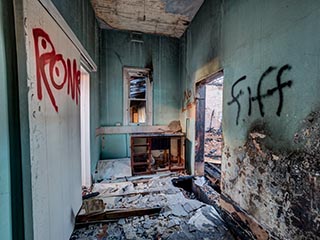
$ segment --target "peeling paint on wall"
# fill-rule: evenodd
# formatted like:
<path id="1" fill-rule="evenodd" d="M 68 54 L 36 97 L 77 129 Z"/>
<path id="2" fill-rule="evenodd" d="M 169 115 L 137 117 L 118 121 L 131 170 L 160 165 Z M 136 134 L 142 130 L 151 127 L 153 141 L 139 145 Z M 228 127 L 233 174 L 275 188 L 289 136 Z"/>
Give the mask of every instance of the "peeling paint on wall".
<path id="1" fill-rule="evenodd" d="M 253 218 L 244 211 L 237 206 L 231 199 L 222 194 L 220 197 L 220 205 L 222 209 L 222 214 L 224 218 L 228 224 L 232 223 L 231 227 L 235 232 L 236 236 L 240 239 L 254 239 L 265 240 L 270 239 L 269 233 Z"/>
<path id="2" fill-rule="evenodd" d="M 194 103 L 194 95 L 191 89 L 188 89 L 184 91 L 183 104 L 182 112 L 183 112 L 191 108 L 192 108 L 192 107 Z"/>
<path id="3" fill-rule="evenodd" d="M 74 217 L 81 205 L 80 119 L 80 107 L 76 104 L 79 96 L 80 72 L 80 53 L 70 39 L 39 1 L 24 1 L 25 37 L 27 60 L 26 58 L 28 87 L 28 109 L 30 133 L 31 184 L 32 202 L 32 212 L 34 239 L 68 239 L 74 227 Z"/>
<path id="4" fill-rule="evenodd" d="M 210 63 L 217 59 L 224 71 L 223 116 L 223 126 L 225 145 L 222 163 L 222 193 L 240 207 L 270 233 L 270 238 L 283 239 L 317 239 L 319 230 L 319 157 L 318 153 L 319 139 L 316 125 L 307 125 L 312 112 L 319 108 L 319 90 L 320 86 L 319 75 L 319 32 L 313 30 L 320 28 L 319 15 L 320 2 L 311 0 L 309 5 L 301 1 L 263 1 L 251 0 L 241 1 L 223 0 L 206 1 L 181 40 L 181 99 L 183 99 L 183 91 L 194 86 L 198 73 Z M 280 67 L 288 70 L 282 71 L 281 84 L 285 83 L 281 97 L 276 76 L 281 76 Z M 181 113 L 181 123 L 188 122 L 188 110 Z M 243 76 L 247 77 L 235 86 L 231 97 L 232 85 Z M 195 129 L 193 124 L 186 124 L 187 133 Z M 191 138 L 190 147 L 192 153 L 195 141 Z M 239 100 L 240 109 L 235 99 Z M 193 159 L 191 154 L 191 165 Z"/>
<path id="5" fill-rule="evenodd" d="M 281 236 L 283 240 L 285 236 L 291 239 L 316 239 L 320 230 L 320 161 L 320 112 L 312 112 L 304 121 L 302 125 L 301 130 L 297 132 L 292 142 L 296 147 L 296 151 L 274 151 L 266 142 L 270 132 L 265 125 L 260 124 L 254 125 L 248 136 L 248 139 L 245 145 L 231 151 L 228 145 L 225 149 L 225 161 L 223 175 L 224 180 L 222 186 L 223 192 L 230 196 L 244 209 L 261 223 L 275 236 Z"/>

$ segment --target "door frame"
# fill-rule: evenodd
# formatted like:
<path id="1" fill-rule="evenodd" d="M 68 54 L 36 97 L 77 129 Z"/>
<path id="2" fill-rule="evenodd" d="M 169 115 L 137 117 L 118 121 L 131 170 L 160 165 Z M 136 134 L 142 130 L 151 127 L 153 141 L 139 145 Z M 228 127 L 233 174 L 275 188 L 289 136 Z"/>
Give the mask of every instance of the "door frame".
<path id="1" fill-rule="evenodd" d="M 80 86 L 81 90 L 80 101 L 80 123 L 81 145 L 81 176 L 82 180 L 81 182 L 83 186 L 90 187 L 92 183 L 91 176 L 91 154 L 90 133 L 90 75 L 88 71 L 81 65 L 81 75 Z"/>
<path id="2" fill-rule="evenodd" d="M 205 105 L 206 95 L 206 85 L 211 82 L 220 77 L 223 76 L 223 70 L 218 70 L 220 71 L 210 74 L 195 84 L 195 99 L 196 103 L 195 112 L 196 119 L 195 122 L 195 149 L 194 147 L 195 154 L 194 171 L 196 176 L 204 176 L 204 158 L 205 124 L 205 111 L 206 103 Z"/>

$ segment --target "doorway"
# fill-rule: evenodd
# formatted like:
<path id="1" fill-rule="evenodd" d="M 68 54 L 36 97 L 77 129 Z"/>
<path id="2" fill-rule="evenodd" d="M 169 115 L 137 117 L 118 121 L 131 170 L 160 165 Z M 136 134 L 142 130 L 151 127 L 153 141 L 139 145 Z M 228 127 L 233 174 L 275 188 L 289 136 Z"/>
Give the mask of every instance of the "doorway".
<path id="1" fill-rule="evenodd" d="M 82 186 L 91 187 L 91 170 L 90 147 L 90 76 L 88 72 L 82 67 L 81 68 L 80 91 L 80 112 L 81 134 L 81 166 Z"/>
<path id="2" fill-rule="evenodd" d="M 196 175 L 205 175 L 214 182 L 217 186 L 215 189 L 219 187 L 220 183 L 220 176 L 223 142 L 222 116 L 223 86 L 223 72 L 221 71 L 216 73 L 197 83 L 196 88 L 196 135 L 195 158 L 195 171 Z"/>

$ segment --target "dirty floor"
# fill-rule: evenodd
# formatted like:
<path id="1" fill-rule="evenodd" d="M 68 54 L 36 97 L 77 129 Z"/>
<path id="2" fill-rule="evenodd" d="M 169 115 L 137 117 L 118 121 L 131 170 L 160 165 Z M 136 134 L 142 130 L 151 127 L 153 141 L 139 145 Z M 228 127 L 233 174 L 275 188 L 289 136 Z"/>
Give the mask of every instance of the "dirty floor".
<path id="1" fill-rule="evenodd" d="M 73 240 L 82 240 L 86 239 L 93 240 L 97 239 L 101 240 L 108 239 L 170 239 L 174 240 L 179 239 L 234 239 L 219 214 L 213 206 L 204 203 L 197 200 L 192 192 L 174 186 L 173 184 L 179 176 L 177 174 L 167 173 L 167 174 L 148 176 L 132 177 L 103 181 L 94 185 L 92 192 L 99 192 L 98 196 L 89 199 L 84 201 L 96 201 L 105 206 L 97 206 L 98 212 L 100 207 L 100 212 L 90 213 L 90 209 L 82 208 L 77 219 L 76 228 L 70 239 Z M 95 218 L 100 219 L 95 222 Z M 205 181 L 203 178 L 199 181 Z"/>

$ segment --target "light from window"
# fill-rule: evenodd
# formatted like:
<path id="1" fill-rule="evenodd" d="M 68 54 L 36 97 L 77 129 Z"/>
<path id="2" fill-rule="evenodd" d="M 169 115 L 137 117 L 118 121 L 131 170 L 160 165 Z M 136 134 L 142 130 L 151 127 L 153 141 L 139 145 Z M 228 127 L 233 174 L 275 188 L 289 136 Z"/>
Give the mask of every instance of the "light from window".
<path id="1" fill-rule="evenodd" d="M 125 108 L 127 113 L 125 115 L 124 124 L 147 124 L 151 125 L 151 114 L 147 114 L 151 112 L 151 86 L 149 76 L 149 69 L 128 68 L 124 68 L 124 84 L 125 88 L 124 95 L 127 97 L 124 100 L 126 105 Z"/>

